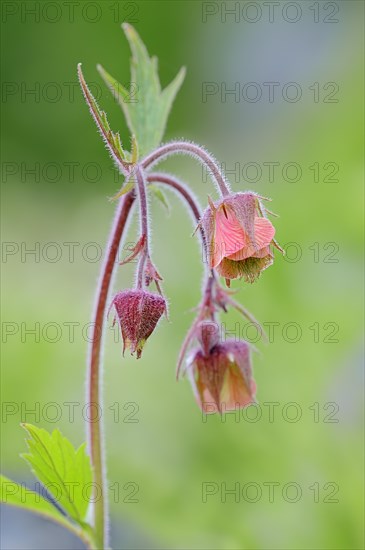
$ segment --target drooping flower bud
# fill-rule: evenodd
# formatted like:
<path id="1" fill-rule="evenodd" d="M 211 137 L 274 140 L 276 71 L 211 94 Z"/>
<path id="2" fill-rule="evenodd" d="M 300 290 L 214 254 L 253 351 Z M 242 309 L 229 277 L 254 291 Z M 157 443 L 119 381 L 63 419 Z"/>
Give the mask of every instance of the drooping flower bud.
<path id="1" fill-rule="evenodd" d="M 140 358 L 144 344 L 155 328 L 159 320 L 167 308 L 166 300 L 160 295 L 138 289 L 139 290 L 127 290 L 120 292 L 114 297 L 113 302 L 121 328 L 123 340 L 123 355 L 126 349 L 130 348 L 132 354 L 137 351 L 137 359 Z"/>
<path id="2" fill-rule="evenodd" d="M 201 222 L 204 231 L 207 249 L 206 254 L 211 268 L 216 268 L 217 272 L 225 278 L 228 285 L 230 280 L 243 277 L 247 282 L 252 282 L 259 276 L 261 272 L 273 263 L 273 256 L 269 245 L 274 244 L 275 229 L 269 220 L 262 216 L 262 210 L 258 196 L 250 191 L 243 193 L 238 193 L 225 197 L 216 203 L 211 202 L 202 217 Z"/>
<path id="3" fill-rule="evenodd" d="M 226 340 L 228 341 L 215 345 L 207 356 L 201 349 L 194 351 L 188 369 L 194 393 L 197 401 L 202 410 L 207 413 L 216 412 L 222 412 L 244 407 L 255 402 L 256 385 L 252 377 L 252 372 L 249 343 L 243 341 Z"/>
<path id="4" fill-rule="evenodd" d="M 214 322 L 209 320 L 205 320 L 200 322 L 196 329 L 196 336 L 200 344 L 205 356 L 208 356 L 212 348 L 218 344 L 219 340 L 219 329 L 218 324 Z"/>

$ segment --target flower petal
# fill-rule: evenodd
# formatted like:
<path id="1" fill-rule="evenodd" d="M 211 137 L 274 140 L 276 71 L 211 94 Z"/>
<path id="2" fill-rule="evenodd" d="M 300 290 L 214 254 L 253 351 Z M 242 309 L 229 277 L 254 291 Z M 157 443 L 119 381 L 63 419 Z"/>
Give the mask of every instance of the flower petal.
<path id="1" fill-rule="evenodd" d="M 275 228 L 267 218 L 260 217 L 256 216 L 254 224 L 254 229 L 255 245 L 249 245 L 241 249 L 230 255 L 226 255 L 229 259 L 237 261 L 239 260 L 243 260 L 252 256 L 255 257 L 263 257 L 262 255 L 258 255 L 262 249 L 268 246 L 271 242 L 275 234 Z"/>
<path id="2" fill-rule="evenodd" d="M 215 227 L 214 248 L 211 259 L 211 267 L 216 267 L 221 262 L 223 258 L 240 250 L 246 245 L 246 238 L 245 233 L 231 209 L 223 204 L 217 209 L 215 216 Z"/>
<path id="3" fill-rule="evenodd" d="M 255 402 L 256 383 L 252 379 L 248 387 L 236 364 L 232 364 L 232 366 L 227 370 L 226 377 L 221 396 L 221 404 L 220 404 L 222 411 L 226 410 L 227 411 L 245 407 L 250 404 Z"/>
<path id="4" fill-rule="evenodd" d="M 252 256 L 254 258 L 262 258 L 268 255 L 272 256 L 269 245 L 267 246 L 254 253 Z"/>
<path id="5" fill-rule="evenodd" d="M 246 245 L 254 243 L 254 223 L 256 215 L 257 205 L 258 200 L 256 194 L 251 192 L 244 192 L 242 193 L 236 193 L 226 198 L 225 202 L 233 211 L 235 217 L 246 235 Z"/>

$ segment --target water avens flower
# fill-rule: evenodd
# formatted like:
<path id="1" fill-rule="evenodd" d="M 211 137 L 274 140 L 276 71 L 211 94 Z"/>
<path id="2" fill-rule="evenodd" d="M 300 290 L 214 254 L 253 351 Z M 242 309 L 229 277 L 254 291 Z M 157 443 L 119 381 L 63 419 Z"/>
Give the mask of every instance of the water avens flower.
<path id="1" fill-rule="evenodd" d="M 250 191 L 227 196 L 216 202 L 209 200 L 209 205 L 203 214 L 201 222 L 206 238 L 206 251 L 207 259 L 211 268 L 215 268 L 220 275 L 225 277 L 228 285 L 230 280 L 243 277 L 247 282 L 254 282 L 261 272 L 273 263 L 273 255 L 270 247 L 274 242 L 275 228 L 267 218 L 263 216 L 259 197 Z"/>
<path id="2" fill-rule="evenodd" d="M 123 340 L 123 356 L 126 349 L 130 348 L 132 354 L 137 352 L 137 359 L 140 358 L 145 342 L 155 329 L 161 317 L 168 307 L 165 300 L 161 295 L 137 289 L 136 290 L 127 290 L 120 292 L 114 297 L 113 302 L 118 318 L 120 324 Z"/>
<path id="3" fill-rule="evenodd" d="M 121 140 L 119 132 L 112 130 L 108 118 L 91 93 L 79 63 L 78 75 L 83 95 L 108 151 L 123 179 L 123 186 L 114 197 L 118 202 L 97 286 L 87 373 L 87 405 L 103 411 L 102 372 L 102 346 L 105 341 L 102 337 L 115 270 L 136 260 L 135 287 L 117 293 L 111 303 L 121 328 L 124 352 L 128 348 L 140 358 L 145 343 L 156 328 L 163 314 L 167 314 L 167 304 L 162 292 L 162 278 L 151 257 L 151 224 L 148 195 L 152 192 L 166 207 L 167 203 L 159 186 L 163 185 L 177 193 L 187 204 L 199 228 L 199 236 L 209 264 L 205 265 L 201 299 L 196 316 L 182 344 L 177 366 L 177 377 L 184 362 L 198 403 L 205 412 L 221 412 L 243 407 L 255 402 L 256 385 L 252 377 L 250 347 L 246 341 L 222 340 L 218 322 L 220 314 L 234 308 L 251 322 L 259 326 L 253 316 L 232 297 L 233 293 L 219 285 L 217 273 L 225 277 L 228 286 L 231 279 L 242 277 L 250 283 L 273 262 L 272 246 L 279 248 L 274 238 L 275 229 L 266 216 L 271 213 L 260 203 L 264 198 L 250 191 L 232 194 L 230 186 L 214 157 L 203 147 L 190 141 L 176 140 L 161 145 L 169 111 L 184 78 L 185 70 L 181 69 L 171 83 L 164 90 L 160 85 L 157 60 L 151 57 L 134 28 L 125 22 L 122 26 L 130 44 L 132 53 L 130 91 L 120 84 L 99 65 L 99 72 L 123 110 L 130 133 L 130 151 Z M 26 429 L 33 440 L 28 450 L 35 451 L 33 462 L 30 454 L 25 455 L 40 479 L 57 479 L 63 487 L 71 480 L 63 478 L 63 474 L 73 472 L 83 483 L 90 479 L 93 489 L 88 502 L 80 495 L 71 502 L 67 491 L 59 501 L 60 507 L 47 514 L 82 538 L 89 549 L 109 549 L 108 489 L 105 464 L 105 439 L 103 435 L 103 414 L 86 422 L 89 459 L 83 446 L 76 450 L 57 430 L 51 434 L 26 424 Z M 151 172 L 152 167 L 172 155 L 189 155 L 204 167 L 215 185 L 220 197 L 216 202 L 210 201 L 203 215 L 191 189 L 170 174 Z M 137 242 L 126 259 L 119 263 L 118 256 L 136 202 L 140 224 Z M 188 286 L 196 282 L 187 267 L 186 279 Z M 179 256 L 175 248 L 171 251 L 178 270 Z M 46 447 L 47 465 L 38 460 Z M 126 101 L 137 89 L 138 101 Z M 61 451 L 65 468 L 57 468 Z M 157 294 L 148 290 L 152 284 L 157 288 Z M 160 358 L 165 357 L 162 348 Z"/>
<path id="4" fill-rule="evenodd" d="M 252 377 L 252 370 L 249 344 L 244 341 L 227 340 L 214 345 L 208 350 L 204 347 L 193 350 L 188 361 L 188 372 L 195 397 L 201 409 L 205 412 L 222 412 L 245 407 L 255 402 L 256 385 Z M 207 326 L 198 328 L 202 331 L 207 330 Z"/>

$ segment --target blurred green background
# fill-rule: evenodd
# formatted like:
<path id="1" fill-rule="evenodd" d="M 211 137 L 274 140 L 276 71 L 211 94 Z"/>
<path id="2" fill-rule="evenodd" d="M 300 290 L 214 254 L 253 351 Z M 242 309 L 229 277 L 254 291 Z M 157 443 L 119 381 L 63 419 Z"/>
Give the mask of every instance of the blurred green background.
<path id="1" fill-rule="evenodd" d="M 363 549 L 363 525 L 362 262 L 361 251 L 362 237 L 363 3 L 355 1 L 278 3 L 272 19 L 266 2 L 74 2 L 74 16 L 65 2 L 2 2 L 2 10 L 2 316 L 2 472 L 31 486 L 34 481 L 18 454 L 25 449 L 24 434 L 18 424 L 24 420 L 52 430 L 56 424 L 77 445 L 85 439 L 82 413 L 87 346 L 85 326 L 90 321 L 95 285 L 102 260 L 97 257 L 106 240 L 115 205 L 106 200 L 119 189 L 118 179 L 76 83 L 76 64 L 81 61 L 86 79 L 99 93 L 113 129 L 120 129 L 123 141 L 130 140 L 120 108 L 106 90 L 94 66 L 100 63 L 124 84 L 129 82 L 129 49 L 119 24 L 125 19 L 136 27 L 152 54 L 158 55 L 162 85 L 166 85 L 184 64 L 188 72 L 168 123 L 166 138 L 181 137 L 202 143 L 230 170 L 239 162 L 240 177 L 228 175 L 235 191 L 250 188 L 273 199 L 272 209 L 281 215 L 276 222 L 278 241 L 288 247 L 287 259 L 276 255 L 276 263 L 252 286 L 234 282 L 238 299 L 263 323 L 276 323 L 272 343 L 257 342 L 254 362 L 261 416 L 254 422 L 256 409 L 237 416 L 202 418 L 187 381 L 175 383 L 175 368 L 179 347 L 193 317 L 192 308 L 200 301 L 201 251 L 191 236 L 192 223 L 177 198 L 171 195 L 172 214 L 167 217 L 160 204 L 151 200 L 154 259 L 164 278 L 164 288 L 170 302 L 170 322 L 163 321 L 146 346 L 141 362 L 122 354 L 118 331 L 108 330 L 105 357 L 105 409 L 108 476 L 111 486 L 112 548 L 277 549 Z M 56 527 L 19 511 L 3 509 L 3 548 L 81 548 Z M 191 159 L 171 159 L 162 166 L 190 183 L 203 205 L 215 192 Z M 115 289 L 131 286 L 133 266 L 119 268 Z M 221 318 L 229 330 L 244 333 L 244 322 L 233 313 Z M 212 83 L 216 93 L 203 100 L 202 90 L 206 82 Z M 239 98 L 220 94 L 237 84 L 242 92 Z M 263 95 L 256 103 L 248 100 L 258 88 Z M 127 241 L 134 241 L 137 233 L 133 222 Z M 270 102 L 268 82 L 277 82 Z M 267 163 L 278 163 L 272 179 Z M 289 100 L 300 87 L 302 94 L 298 101 Z M 204 497 L 206 483 L 215 494 Z M 223 12 L 237 7 L 235 16 Z M 269 492 L 269 484 L 275 484 L 274 496 Z M 236 496 L 224 492 L 236 487 Z M 69 415 L 74 402 L 74 419 Z"/>

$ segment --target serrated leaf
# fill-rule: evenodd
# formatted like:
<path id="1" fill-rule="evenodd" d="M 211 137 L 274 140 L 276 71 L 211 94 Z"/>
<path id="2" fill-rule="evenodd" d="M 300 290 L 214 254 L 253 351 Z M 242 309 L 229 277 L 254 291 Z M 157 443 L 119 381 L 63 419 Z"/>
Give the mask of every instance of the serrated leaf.
<path id="1" fill-rule="evenodd" d="M 60 523 L 65 524 L 69 523 L 66 517 L 53 505 L 41 495 L 29 489 L 22 485 L 16 483 L 2 475 L 0 475 L 0 499 L 2 503 L 16 506 L 33 511 Z"/>
<path id="2" fill-rule="evenodd" d="M 153 192 L 154 196 L 161 202 L 166 209 L 169 214 L 170 211 L 170 205 L 163 191 L 157 186 L 153 184 L 148 184 L 148 189 Z"/>
<path id="3" fill-rule="evenodd" d="M 23 484 L 19 484 L 0 474 L 0 502 L 4 504 L 17 507 L 40 515 L 59 524 L 68 529 L 78 536 L 90 546 L 93 537 L 90 525 L 84 525 L 81 529 L 69 521 L 56 507 L 41 495 L 27 488 Z"/>
<path id="4" fill-rule="evenodd" d="M 119 102 L 123 110 L 127 124 L 132 134 L 136 136 L 140 152 L 142 157 L 160 145 L 164 134 L 167 120 L 172 104 L 185 76 L 185 67 L 181 69 L 173 81 L 162 91 L 158 74 L 158 62 L 156 57 L 150 58 L 147 49 L 135 29 L 127 23 L 123 23 L 122 27 L 129 42 L 132 53 L 131 66 L 131 85 L 129 91 L 109 74 L 102 66 L 98 65 L 98 69 L 103 79 Z"/>
<path id="5" fill-rule="evenodd" d="M 111 130 L 106 113 L 100 109 L 95 99 L 91 93 L 87 85 L 81 69 L 81 62 L 78 65 L 78 75 L 81 87 L 86 101 L 89 107 L 92 116 L 104 140 L 106 146 L 110 153 L 112 158 L 121 172 L 125 175 L 128 173 L 128 166 L 127 155 L 122 146 L 120 138 L 119 132 L 115 133 Z"/>
<path id="6" fill-rule="evenodd" d="M 54 498 L 60 507 L 75 521 L 83 525 L 89 504 L 88 499 L 92 485 L 92 470 L 89 457 L 86 453 L 84 443 L 76 450 L 69 440 L 61 434 L 57 428 L 50 434 L 45 430 L 29 424 L 23 424 L 30 437 L 27 441 L 29 449 L 28 453 L 22 455 L 32 468 L 33 472 L 45 486 L 47 490 Z"/>

